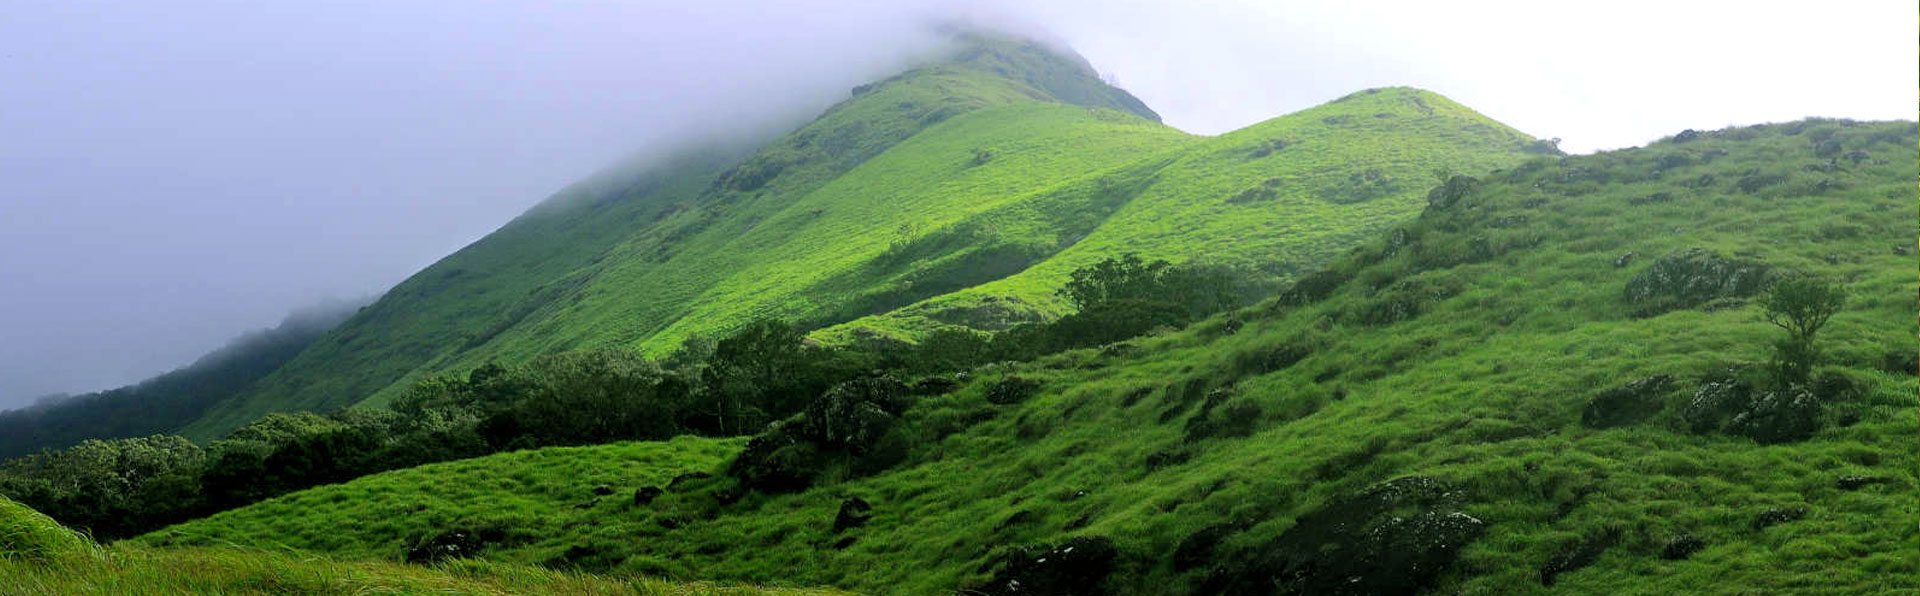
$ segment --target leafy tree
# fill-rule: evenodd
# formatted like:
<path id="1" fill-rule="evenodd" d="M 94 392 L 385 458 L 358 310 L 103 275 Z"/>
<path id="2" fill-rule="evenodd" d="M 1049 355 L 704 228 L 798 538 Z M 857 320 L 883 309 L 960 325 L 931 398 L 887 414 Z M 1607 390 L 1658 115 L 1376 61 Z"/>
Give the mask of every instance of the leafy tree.
<path id="1" fill-rule="evenodd" d="M 1776 284 L 1765 298 L 1764 305 L 1767 321 L 1787 331 L 1788 336 L 1775 343 L 1774 368 L 1778 382 L 1783 386 L 1806 383 L 1819 355 L 1815 342 L 1816 334 L 1844 305 L 1846 296 L 1843 289 L 1818 279 L 1802 277 L 1785 280 Z"/>
<path id="2" fill-rule="evenodd" d="M 715 343 L 713 354 L 708 360 L 708 375 L 705 380 L 713 418 L 718 431 L 724 434 L 753 430 L 774 418 L 770 411 L 794 412 L 802 407 L 817 391 L 807 379 L 815 372 L 809 369 L 813 359 L 803 344 L 804 334 L 792 324 L 776 319 L 757 319 Z"/>
<path id="3" fill-rule="evenodd" d="M 540 359 L 525 372 L 530 389 L 525 397 L 488 414 L 483 432 L 494 445 L 530 446 L 584 444 L 636 439 L 664 439 L 680 432 L 690 388 L 683 381 L 666 373 L 652 362 L 631 352 L 611 350 L 560 354 Z"/>
<path id="4" fill-rule="evenodd" d="M 1108 258 L 1094 264 L 1077 269 L 1070 274 L 1070 281 L 1058 292 L 1078 309 L 1087 310 L 1118 299 L 1152 297 L 1162 293 L 1161 274 L 1172 266 L 1165 260 L 1145 261 L 1136 253 L 1128 253 L 1118 258 Z"/>
<path id="5" fill-rule="evenodd" d="M 908 367 L 918 372 L 937 372 L 961 370 L 986 362 L 993 357 L 990 337 L 974 331 L 948 328 L 935 331 L 923 339 L 916 347 Z"/>
<path id="6" fill-rule="evenodd" d="M 0 471 L 0 493 L 56 518 L 65 524 L 80 527 L 106 539 L 129 536 L 152 527 L 188 518 L 199 508 L 197 477 L 206 459 L 203 450 L 183 437 L 156 434 L 150 437 L 107 440 L 87 440 L 69 449 L 43 452 L 9 461 Z"/>

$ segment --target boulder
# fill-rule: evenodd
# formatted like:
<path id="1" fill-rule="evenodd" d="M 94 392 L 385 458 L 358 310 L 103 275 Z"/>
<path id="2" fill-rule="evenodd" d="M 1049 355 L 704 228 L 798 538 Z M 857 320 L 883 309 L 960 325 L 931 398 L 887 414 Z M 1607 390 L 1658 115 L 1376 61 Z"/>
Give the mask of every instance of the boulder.
<path id="1" fill-rule="evenodd" d="M 1430 209 L 1443 210 L 1451 208 L 1478 186 L 1478 180 L 1469 176 L 1455 175 L 1446 180 L 1443 184 L 1430 190 L 1427 197 Z"/>
<path id="2" fill-rule="evenodd" d="M 897 413 L 904 411 L 907 401 L 907 387 L 898 381 L 884 378 L 852 381 L 838 385 L 808 404 L 803 413 L 797 432 L 800 439 L 816 443 L 824 447 L 843 448 L 856 455 L 877 444 L 894 425 Z"/>
<path id="3" fill-rule="evenodd" d="M 1706 542 L 1702 539 L 1691 534 L 1682 534 L 1667 541 L 1664 545 L 1661 552 L 1661 558 L 1667 560 L 1683 560 L 1706 547 Z"/>
<path id="4" fill-rule="evenodd" d="M 811 442 L 802 440 L 789 430 L 787 422 L 777 422 L 766 431 L 754 437 L 729 466 L 727 473 L 738 480 L 743 488 L 772 493 L 796 491 L 808 487 L 821 464 L 818 448 Z"/>
<path id="5" fill-rule="evenodd" d="M 1582 423 L 1591 428 L 1608 428 L 1638 423 L 1658 412 L 1662 407 L 1666 393 L 1673 387 L 1672 378 L 1667 375 L 1658 375 L 1632 381 L 1624 385 L 1603 391 L 1591 398 L 1582 413 Z"/>
<path id="6" fill-rule="evenodd" d="M 1768 288 L 1774 279 L 1772 268 L 1762 262 L 1728 258 L 1704 249 L 1694 248 L 1663 257 L 1631 279 L 1625 289 L 1626 302 L 1635 308 L 1635 315 L 1644 317 L 1697 306 L 1717 299 L 1749 297 L 1760 293 Z"/>
<path id="7" fill-rule="evenodd" d="M 1752 524 L 1753 530 L 1761 530 L 1772 526 L 1799 520 L 1804 518 L 1808 512 L 1806 507 L 1788 507 L 1772 508 L 1764 511 L 1755 518 Z"/>
<path id="8" fill-rule="evenodd" d="M 659 487 L 642 487 L 635 490 L 632 497 L 632 505 L 635 507 L 644 507 L 649 505 L 665 491 Z"/>
<path id="9" fill-rule="evenodd" d="M 1294 525 L 1272 541 L 1225 556 L 1203 581 L 1200 592 L 1214 594 L 1410 594 L 1426 590 L 1457 557 L 1461 549 L 1484 533 L 1485 523 L 1459 510 L 1461 496 L 1448 485 L 1430 478 L 1416 476 L 1394 479 L 1359 493 L 1337 498 L 1297 519 Z"/>
<path id="10" fill-rule="evenodd" d="M 1680 415 L 1691 431 L 1697 433 L 1722 431 L 1729 420 L 1750 408 L 1752 403 L 1752 387 L 1744 381 L 1732 378 L 1707 381 L 1698 387 Z"/>
<path id="11" fill-rule="evenodd" d="M 464 529 L 456 529 L 444 531 L 418 540 L 406 553 L 406 561 L 413 564 L 430 565 L 453 559 L 475 557 L 482 551 L 488 542 L 498 541 L 501 537 L 497 531 L 485 530 L 479 531 Z"/>
<path id="12" fill-rule="evenodd" d="M 1762 444 L 1773 444 L 1804 440 L 1812 436 L 1820 427 L 1821 402 L 1808 388 L 1796 386 L 1766 393 L 1754 401 L 1749 410 L 1735 416 L 1731 426 L 1735 433 L 1749 437 Z"/>
<path id="13" fill-rule="evenodd" d="M 849 529 L 864 526 L 872 517 L 872 506 L 866 501 L 858 497 L 851 497 L 842 501 L 835 518 L 833 525 L 833 532 L 839 533 Z"/>
<path id="14" fill-rule="evenodd" d="M 1885 484 L 1890 482 L 1888 478 L 1854 475 L 1845 475 L 1838 478 L 1835 484 L 1837 489 L 1850 491 L 1857 490 L 1864 487 L 1876 484 Z"/>
<path id="15" fill-rule="evenodd" d="M 1029 546 L 1012 549 L 1000 558 L 1002 564 L 989 582 L 977 591 L 991 595 L 1094 595 L 1107 593 L 1102 586 L 1118 554 L 1110 540 L 1104 537 L 1076 537 L 1054 546 Z"/>
<path id="16" fill-rule="evenodd" d="M 1015 375 L 1010 375 L 989 386 L 985 396 L 988 402 L 997 405 L 1009 405 L 1021 402 L 1035 394 L 1041 386 L 1039 382 Z"/>
<path id="17" fill-rule="evenodd" d="M 1606 550 L 1619 542 L 1621 536 L 1619 530 L 1610 528 L 1602 533 L 1577 540 L 1563 546 L 1541 567 L 1539 579 L 1543 586 L 1554 586 L 1559 575 L 1586 567 L 1595 562 Z"/>

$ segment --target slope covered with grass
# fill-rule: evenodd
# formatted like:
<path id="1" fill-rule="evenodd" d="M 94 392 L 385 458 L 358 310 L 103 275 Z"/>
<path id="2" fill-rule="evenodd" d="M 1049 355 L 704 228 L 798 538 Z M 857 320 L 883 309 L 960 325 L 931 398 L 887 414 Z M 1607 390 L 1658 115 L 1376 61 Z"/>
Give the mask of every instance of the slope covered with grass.
<path id="1" fill-rule="evenodd" d="M 140 541 L 155 545 L 201 546 L 234 543 L 314 551 L 361 559 L 404 560 L 411 548 L 440 534 L 457 531 L 488 537 L 484 554 L 491 559 L 532 564 L 549 563 L 564 567 L 586 555 L 575 548 L 591 548 L 573 539 L 586 528 L 604 522 L 608 515 L 633 508 L 634 494 L 665 489 L 680 475 L 712 474 L 736 453 L 743 441 L 688 437 L 667 441 L 517 451 L 378 474 L 347 483 L 298 492 L 151 534 Z"/>
<path id="2" fill-rule="evenodd" d="M 229 401 L 186 430 L 189 436 L 208 440 L 273 410 L 327 410 L 370 398 L 383 404 L 399 386 L 428 372 L 494 358 L 519 359 L 563 349 L 612 345 L 669 346 L 685 334 L 737 326 L 741 313 L 813 317 L 832 314 L 848 294 L 808 288 L 815 278 L 759 280 L 774 258 L 809 267 L 823 260 L 844 270 L 849 258 L 871 257 L 870 243 L 892 243 L 1076 175 L 1127 161 L 1186 139 L 1125 92 L 1106 86 L 1084 61 L 1027 42 L 969 35 L 948 59 L 865 86 L 812 122 L 757 149 L 709 148 L 609 173 L 563 192 L 489 236 L 410 278 L 245 395 Z M 844 278 L 854 291 L 882 284 L 886 279 Z"/>
<path id="3" fill-rule="evenodd" d="M 1184 147 L 1177 154 L 1136 163 L 1092 179 L 1125 202 L 1062 241 L 1068 246 L 1014 275 L 844 324 L 820 335 L 833 338 L 877 334 L 914 339 L 933 329 L 954 325 L 992 331 L 1016 322 L 1057 317 L 1069 309 L 1056 294 L 1073 270 L 1127 252 L 1178 262 L 1197 260 L 1245 267 L 1285 282 L 1418 213 L 1427 188 L 1449 172 L 1478 173 L 1518 163 L 1534 140 L 1434 93 L 1408 88 L 1372 89 Z M 1022 212 L 994 213 L 969 224 L 982 228 L 1020 226 Z"/>
<path id="4" fill-rule="evenodd" d="M 332 594 L 413 593 L 510 594 L 543 593 L 602 594 L 820 594 L 835 592 L 815 590 L 785 590 L 674 583 L 648 579 L 601 578 L 579 573 L 466 559 L 433 568 L 372 561 L 341 562 L 303 553 L 235 548 L 154 548 L 128 544 L 101 546 L 12 501 L 0 497 L 0 588 L 10 594 L 159 594 L 163 593 L 224 594 Z"/>
<path id="5" fill-rule="evenodd" d="M 1412 585 L 1443 593 L 1604 592 L 1888 592 L 1920 583 L 1913 438 L 1915 326 L 1916 127 L 1911 123 L 1802 122 L 1679 135 L 1642 148 L 1525 163 L 1478 179 L 1456 178 L 1426 194 L 1425 209 L 1262 304 L 1173 333 L 976 371 L 958 391 L 918 401 L 900 422 L 911 449 L 901 462 L 863 475 L 852 461 L 795 493 L 744 491 L 729 478 L 694 480 L 643 506 L 602 508 L 554 542 L 584 545 L 582 566 L 660 575 L 905 593 L 1006 589 L 1011 583 L 1069 579 L 1078 587 L 1122 593 L 1310 593 Z M 1851 296 L 1820 336 L 1823 361 L 1805 389 L 1771 385 L 1764 373 L 1781 330 L 1768 323 L 1757 301 L 1767 283 L 1796 278 L 1826 279 Z M 192 522 L 173 531 L 207 540 L 281 545 L 267 524 L 316 525 L 296 510 L 267 515 L 240 510 L 221 523 Z M 420 476 L 414 486 L 366 496 L 369 510 L 402 506 L 434 480 Z M 362 554 L 405 537 L 386 535 L 312 549 Z"/>
<path id="6" fill-rule="evenodd" d="M 1165 126 L 1135 98 L 1107 84 L 1077 55 L 1029 42 L 974 34 L 945 59 L 860 88 L 815 120 L 754 150 L 711 148 L 608 174 L 564 192 L 479 242 L 420 272 L 236 400 L 227 400 L 185 431 L 192 438 L 208 440 L 271 411 L 333 409 L 352 404 L 383 405 L 426 374 L 571 350 L 626 346 L 661 356 L 691 338 L 721 335 L 757 318 L 795 320 L 826 343 L 911 342 L 938 328 L 960 327 L 989 331 L 1067 313 L 1055 294 L 1070 270 L 1127 252 L 1179 262 L 1201 258 L 1251 267 L 1267 282 L 1284 281 L 1413 213 L 1435 172 L 1476 172 L 1514 163 L 1532 146 L 1532 139 L 1432 93 L 1408 89 L 1373 90 L 1216 138 L 1198 138 Z"/>

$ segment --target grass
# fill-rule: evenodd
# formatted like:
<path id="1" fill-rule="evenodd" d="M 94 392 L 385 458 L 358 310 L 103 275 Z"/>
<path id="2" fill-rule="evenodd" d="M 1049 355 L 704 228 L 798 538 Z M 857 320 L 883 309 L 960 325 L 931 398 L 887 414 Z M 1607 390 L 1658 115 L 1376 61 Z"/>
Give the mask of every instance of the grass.
<path id="1" fill-rule="evenodd" d="M 1920 583 L 1913 423 L 1920 380 L 1885 367 L 1917 352 L 1914 261 L 1916 206 L 1914 124 L 1807 121 L 1723 131 L 1692 140 L 1563 159 L 1539 159 L 1490 175 L 1459 203 L 1399 224 L 1329 265 L 1351 277 L 1323 300 L 1298 306 L 1274 302 L 1118 347 L 983 368 L 960 392 L 920 402 L 905 417 L 918 443 L 906 462 L 870 477 L 834 479 L 798 494 L 727 496 L 724 481 L 696 483 L 644 507 L 596 507 L 546 544 L 592 544 L 589 567 L 637 574 L 904 593 L 944 592 L 983 581 L 995 556 L 1012 547 L 1092 535 L 1110 537 L 1121 553 L 1106 589 L 1135 594 L 1193 591 L 1206 570 L 1175 570 L 1166 554 L 1204 528 L 1242 519 L 1217 547 L 1225 553 L 1255 550 L 1328 501 L 1392 478 L 1425 475 L 1458 487 L 1466 513 L 1488 524 L 1432 590 L 1475 594 L 1541 592 L 1540 569 L 1573 544 L 1617 535 L 1588 565 L 1557 575 L 1557 588 L 1577 593 L 1871 593 L 1897 591 Z M 1701 378 L 1729 365 L 1763 363 L 1777 335 L 1753 302 L 1735 299 L 1643 317 L 1624 298 L 1626 283 L 1662 256 L 1698 246 L 1841 282 L 1853 298 L 1821 336 L 1828 355 L 1822 371 L 1847 376 L 1862 388 L 1857 398 L 1828 404 L 1830 423 L 1807 441 L 1766 446 L 1738 436 L 1687 432 L 1676 414 Z M 347 506 L 241 510 L 173 530 L 213 541 L 284 545 L 288 527 L 343 527 L 360 512 L 389 511 L 446 482 L 440 474 L 399 474 L 342 485 L 363 499 Z M 1638 424 L 1600 430 L 1579 423 L 1586 401 L 1600 390 L 1658 373 L 1680 379 L 1658 413 Z M 1187 436 L 1199 395 L 1217 388 L 1258 414 L 1249 436 Z M 1039 395 L 1017 405 L 990 406 L 984 387 L 1011 373 L 1042 382 Z M 350 534 L 338 545 L 308 544 L 319 551 L 389 557 L 403 536 Z M 836 533 L 831 525 L 843 499 L 858 496 L 874 505 L 866 526 Z M 1705 547 L 1683 561 L 1660 558 L 1665 543 L 1682 534 L 1700 538 Z M 1814 150 L 1829 139 L 1865 156 L 1838 169 Z M 1769 509 L 1805 507 L 1805 518 L 1762 528 L 1754 521 Z M 1274 368 L 1255 356 L 1283 347 L 1305 348 L 1305 358 Z M 500 553 L 503 560 L 532 561 L 549 551 L 534 548 Z M 1850 490 L 1836 481 L 1851 474 L 1880 481 Z M 1383 319 L 1381 306 L 1409 300 L 1412 309 Z M 484 503 L 521 498 L 498 491 L 470 497 Z M 360 487 L 411 480 L 377 493 Z M 1779 176 L 1760 188 L 1740 181 Z"/>
<path id="2" fill-rule="evenodd" d="M 1332 258 L 1417 214 L 1436 172 L 1481 172 L 1518 163 L 1528 137 L 1435 94 L 1406 87 L 1370 90 L 1183 147 L 1176 155 L 1147 159 L 1104 177 L 1127 194 L 1121 205 L 1075 232 L 1064 248 L 1016 274 L 828 329 L 821 335 L 844 340 L 871 332 L 912 339 L 963 318 L 956 313 L 998 308 L 1024 310 L 1016 319 L 1059 316 L 1068 308 L 1055 294 L 1072 270 L 1127 252 L 1178 262 L 1198 259 L 1255 267 L 1283 281 L 1329 262 Z M 1025 212 L 992 213 L 980 226 L 1018 227 Z M 1045 203 L 1024 207 L 1031 212 L 1048 209 Z"/>
<path id="3" fill-rule="evenodd" d="M 426 537 L 453 530 L 500 534 L 486 552 L 489 558 L 518 563 L 567 565 L 566 553 L 576 547 L 594 547 L 576 540 L 581 529 L 599 523 L 611 512 L 629 510 L 635 490 L 648 487 L 663 488 L 681 474 L 717 472 L 739 450 L 742 441 L 706 439 L 688 436 L 670 441 L 527 450 L 387 472 L 346 483 L 302 491 L 149 534 L 139 542 L 162 546 L 201 546 L 231 543 L 319 552 L 358 559 L 404 560 L 407 550 Z"/>
<path id="4" fill-rule="evenodd" d="M 786 590 L 602 577 L 536 567 L 465 559 L 430 567 L 371 561 L 344 562 L 294 551 L 221 547 L 157 548 L 124 543 L 104 547 L 13 501 L 0 497 L 0 585 L 8 594 L 171 594 L 186 593 L 265 594 L 299 593 L 304 594 L 432 593 L 493 594 L 556 593 L 585 594 L 824 594 L 837 592 L 818 590 Z"/>

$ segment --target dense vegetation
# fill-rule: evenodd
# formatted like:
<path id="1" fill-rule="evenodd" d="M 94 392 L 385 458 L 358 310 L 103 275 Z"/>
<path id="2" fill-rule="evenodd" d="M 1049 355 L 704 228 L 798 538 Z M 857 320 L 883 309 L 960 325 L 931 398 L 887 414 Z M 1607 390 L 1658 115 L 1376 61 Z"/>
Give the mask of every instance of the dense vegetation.
<path id="1" fill-rule="evenodd" d="M 235 397 L 254 383 L 280 367 L 322 335 L 352 314 L 362 303 L 351 303 L 314 308 L 291 315 L 276 327 L 245 335 L 185 367 L 124 388 L 49 400 L 19 410 L 0 411 L 0 459 L 28 454 L 42 449 L 67 447 L 85 440 L 144 436 L 159 433 L 175 433 L 198 419 L 216 404 Z"/>
<path id="2" fill-rule="evenodd" d="M 1248 303 L 1257 293 L 1227 268 L 1143 261 L 1131 255 L 1079 271 L 1065 292 L 1083 311 L 1057 321 L 1029 323 L 990 340 L 977 336 L 929 342 L 915 350 L 884 353 L 806 344 L 800 329 L 782 321 L 756 320 L 715 341 L 696 337 L 661 363 L 629 351 L 607 350 L 560 353 L 510 367 L 490 363 L 463 373 L 422 378 L 390 408 L 353 408 L 329 414 L 274 413 L 253 422 L 203 448 L 182 437 L 167 435 L 111 440 L 89 440 L 69 449 L 48 451 L 0 463 L 0 492 L 100 537 L 119 538 L 313 486 L 336 483 L 379 472 L 518 449 L 635 440 L 662 440 L 683 435 L 730 436 L 754 432 L 781 418 L 799 414 L 829 389 L 886 371 L 954 372 L 989 361 L 1031 357 L 1068 348 L 1098 345 Z"/>
<path id="3" fill-rule="evenodd" d="M 1918 132 L 1912 124 L 1811 121 L 1682 134 L 1644 148 L 1531 162 L 1484 177 L 1455 176 L 1428 192 L 1425 213 L 1252 307 L 1154 336 L 976 369 L 968 375 L 843 381 L 748 443 L 734 460 L 642 500 L 590 507 L 593 517 L 531 547 L 502 546 L 501 559 L 534 562 L 582 546 L 569 565 L 592 569 L 890 591 L 1003 590 L 1014 583 L 1127 592 L 1313 593 L 1422 586 L 1436 591 L 1503 592 L 1531 585 L 1597 593 L 1628 585 L 1671 591 L 1884 591 L 1916 582 L 1920 536 L 1910 524 L 1916 468 L 1909 442 L 1916 386 L 1912 260 Z M 368 478 L 337 488 L 365 500 L 348 506 L 243 510 L 150 535 L 145 541 L 266 543 L 392 559 L 417 529 L 338 541 L 291 539 L 271 527 L 326 527 L 362 508 L 394 507 L 435 480 L 373 492 Z M 1119 258 L 1081 273 L 1123 281 L 1155 267 Z M 1069 300 L 1130 283 L 1077 284 Z"/>

